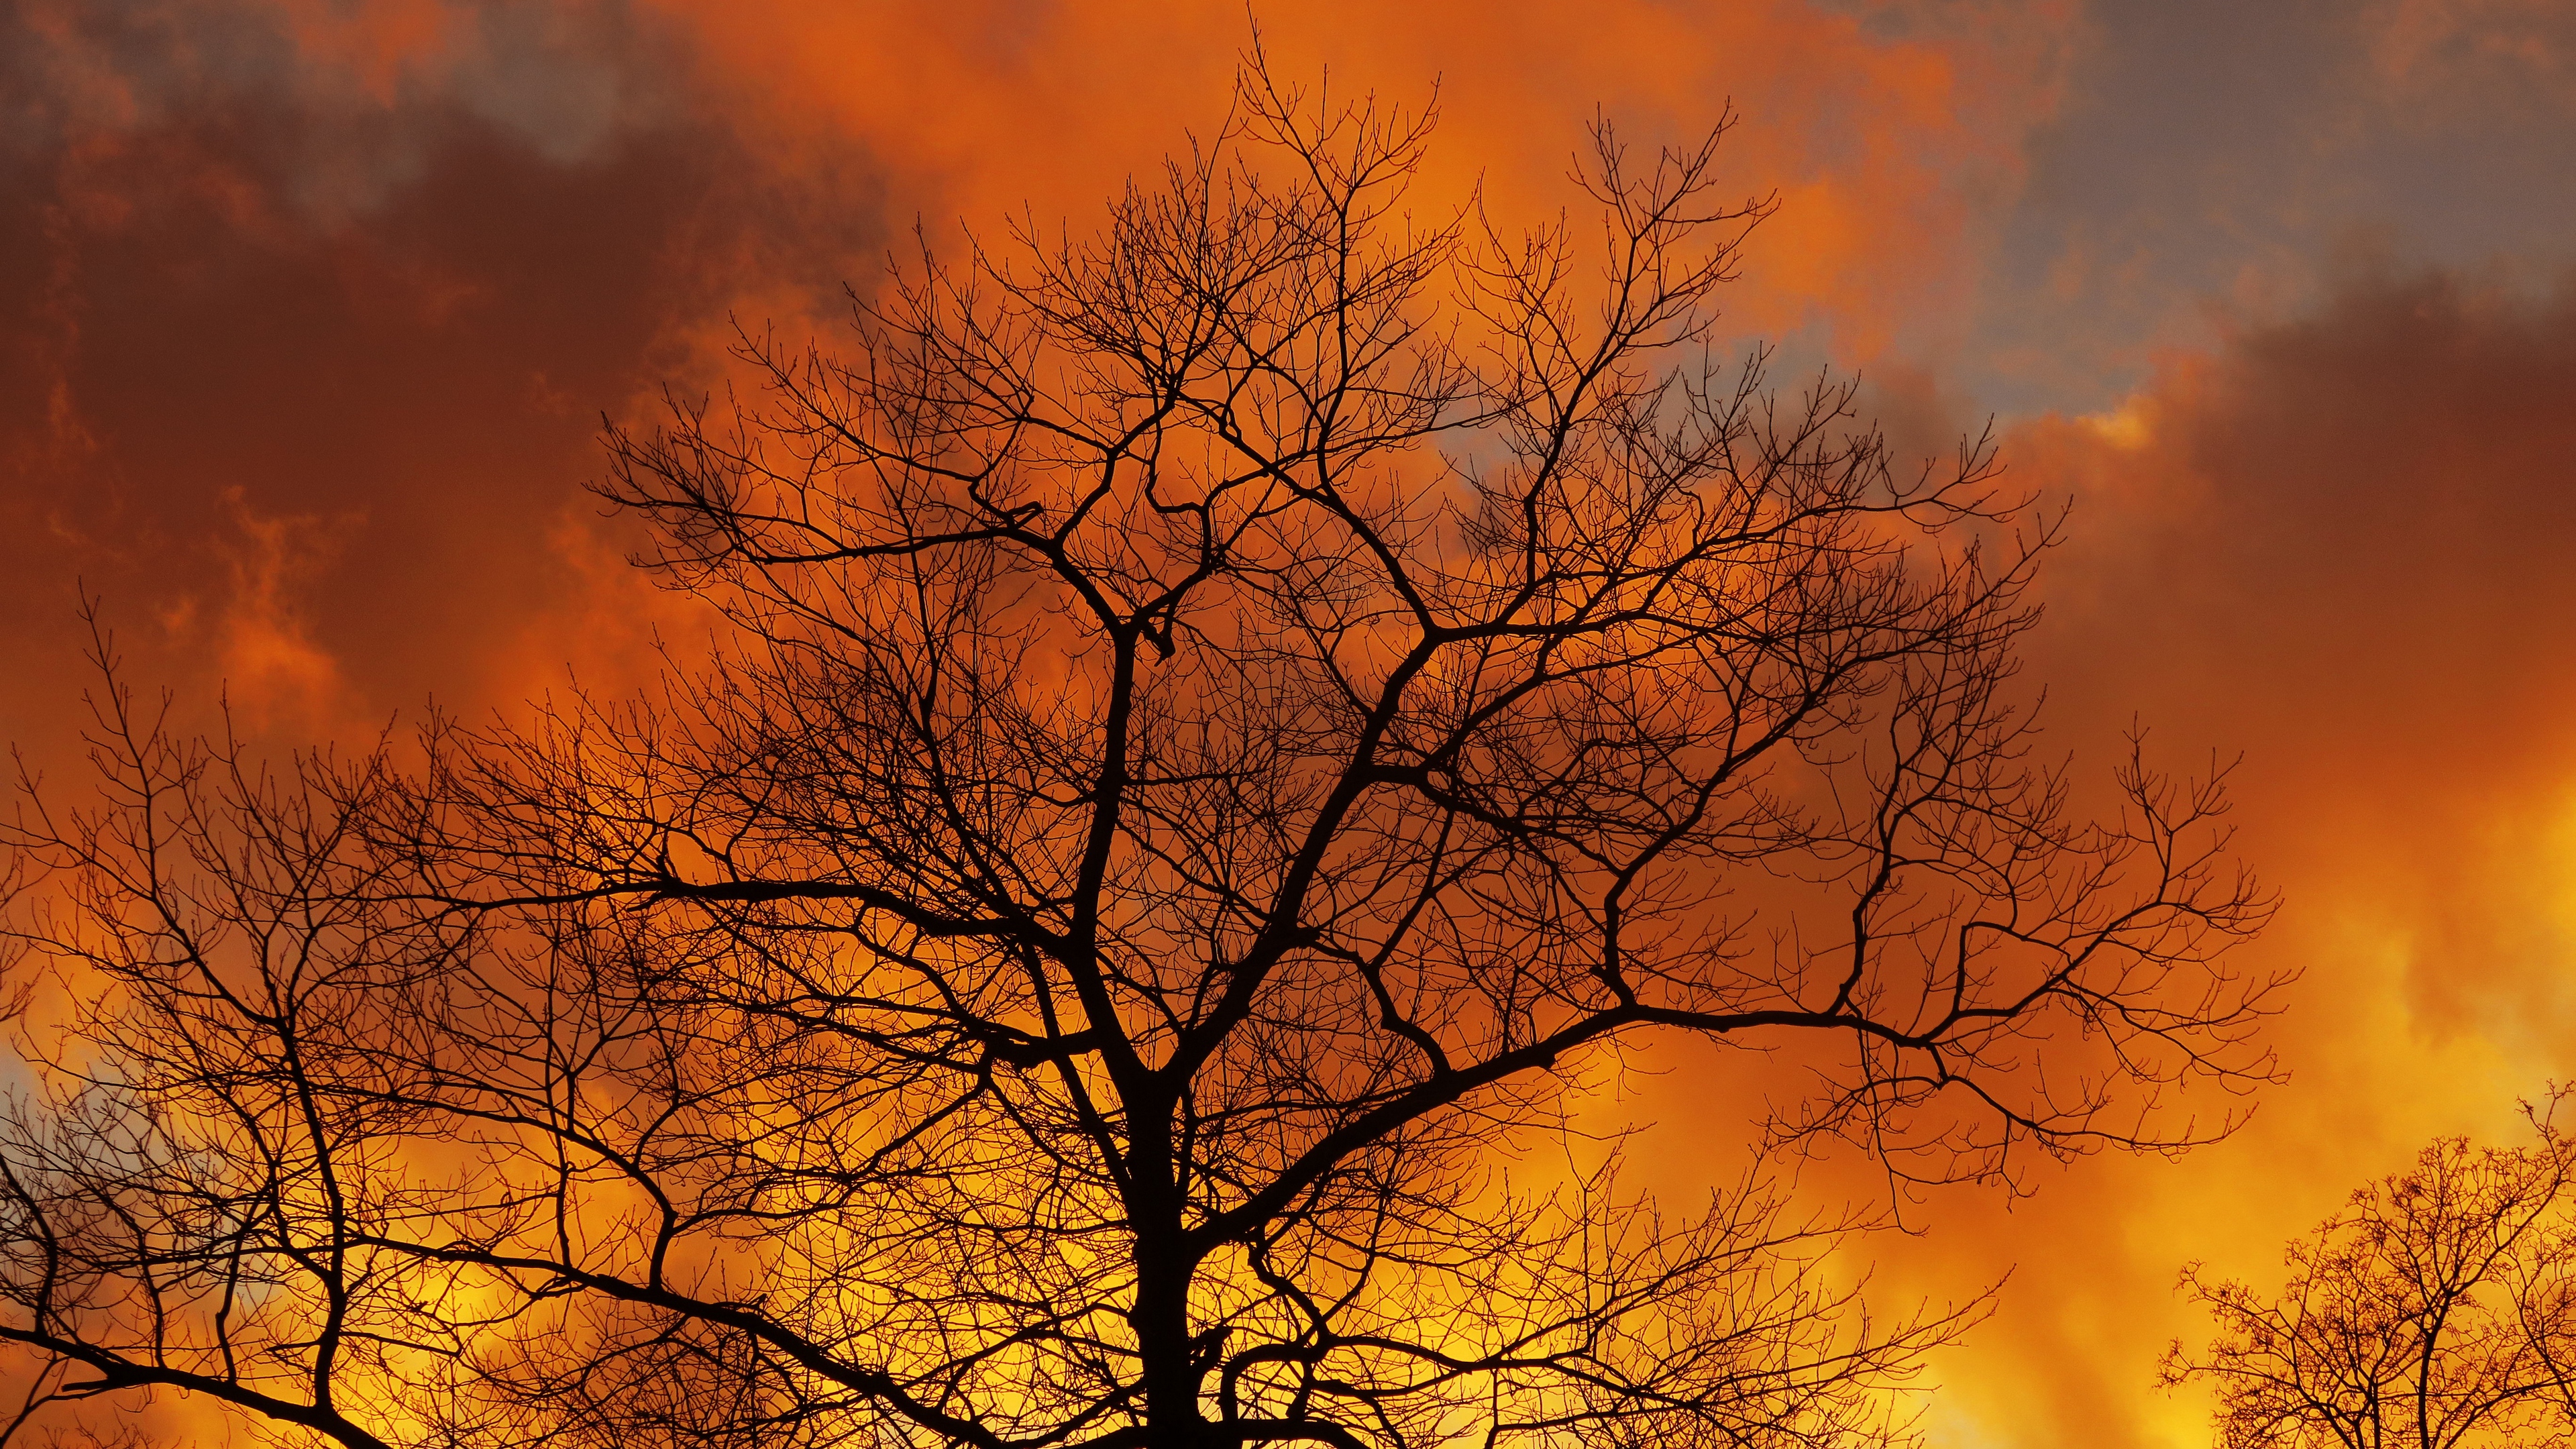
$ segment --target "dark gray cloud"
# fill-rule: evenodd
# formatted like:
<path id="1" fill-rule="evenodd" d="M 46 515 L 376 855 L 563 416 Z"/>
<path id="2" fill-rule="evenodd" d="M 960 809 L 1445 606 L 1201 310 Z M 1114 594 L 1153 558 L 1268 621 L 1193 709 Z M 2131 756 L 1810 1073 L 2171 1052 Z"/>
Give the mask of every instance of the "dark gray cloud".
<path id="1" fill-rule="evenodd" d="M 2089 7 L 2066 76 L 2063 106 L 2029 137 L 2026 184 L 1999 221 L 1973 328 L 1956 353 L 1959 386 L 2006 413 L 2106 407 L 2146 377 L 2154 347 L 2211 343 L 2213 310 L 2257 318 L 2319 303 L 2338 268 L 2357 258 L 2485 272 L 2517 285 L 2544 285 L 2576 256 L 2576 64 L 2576 10 L 2551 0 L 2266 0 L 2107 0 Z"/>

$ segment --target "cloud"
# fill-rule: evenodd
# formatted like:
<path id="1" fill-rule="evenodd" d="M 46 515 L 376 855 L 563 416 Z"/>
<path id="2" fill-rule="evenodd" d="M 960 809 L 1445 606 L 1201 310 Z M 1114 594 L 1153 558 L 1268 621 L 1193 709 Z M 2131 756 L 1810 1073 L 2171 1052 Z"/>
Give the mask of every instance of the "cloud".
<path id="1" fill-rule="evenodd" d="M 1755 285 L 1729 301 L 1753 333 L 1820 326 L 1851 356 L 1875 351 L 1916 311 L 1954 305 L 1953 282 L 1980 208 L 2016 186 L 2022 134 L 2055 106 L 2074 7 L 2054 0 L 1985 0 L 1973 8 L 1892 2 L 1825 6 L 1787 0 L 1696 7 L 1616 0 L 1572 14 L 1536 0 L 1389 7 L 1332 2 L 1256 11 L 1263 45 L 1285 78 L 1330 77 L 1333 93 L 1418 104 L 1437 85 L 1444 123 L 1422 204 L 1432 210 L 1478 185 L 1506 218 L 1551 220 L 1570 199 L 1564 176 L 1596 112 L 1648 143 L 1700 135 L 1730 102 L 1746 121 L 1729 144 L 1728 177 L 1750 195 L 1779 190 L 1788 203 L 1754 249 Z M 1241 6 L 1007 1 L 837 10 L 760 0 L 709 11 L 675 0 L 662 12 L 688 28 L 726 107 L 785 159 L 854 136 L 939 237 L 959 219 L 985 226 L 1024 207 L 1043 225 L 1089 216 L 1128 173 L 1153 167 L 1188 129 L 1204 134 L 1220 123 L 1233 68 L 1250 39 Z"/>
<path id="2" fill-rule="evenodd" d="M 595 566 L 626 546 L 584 497 L 600 414 L 649 415 L 664 384 L 689 395 L 720 383 L 733 319 L 794 335 L 833 326 L 842 282 L 873 286 L 884 251 L 918 216 L 945 249 L 961 217 L 990 231 L 1011 212 L 1083 226 L 1119 180 L 1221 120 L 1231 72 L 1250 35 L 1240 8 L 986 3 L 850 8 L 666 0 L 529 6 L 472 0 L 28 0 L 0 28 L 0 458 L 8 460 L 0 605 L 27 622 L 0 662 L 29 683 L 0 713 L 14 738 L 54 734 L 75 670 L 74 580 L 105 595 L 111 616 L 172 621 L 139 667 L 210 686 L 228 665 L 217 629 L 237 518 L 356 517 L 329 558 L 281 584 L 348 717 L 377 717 L 432 690 L 453 701 L 513 700 L 572 658 L 628 650 L 641 628 L 598 634 L 603 617 L 636 621 L 635 581 Z M 1762 0 L 1705 14 L 1625 0 L 1570 23 L 1556 6 L 1306 8 L 1263 20 L 1281 70 L 1418 104 L 1438 85 L 1445 126 L 1423 205 L 1450 205 L 1478 183 L 1507 221 L 1551 221 L 1572 195 L 1564 174 L 1597 107 L 1646 144 L 1698 133 L 1732 101 L 1746 119 L 1729 146 L 1732 184 L 1788 201 L 1755 242 L 1752 285 L 1728 300 L 1742 334 L 1805 333 L 1848 359 L 1882 350 L 1918 316 L 1951 306 L 1980 188 L 2010 190 L 2021 130 L 2054 103 L 2049 55 L 2072 21 L 2056 0 L 1988 0 L 1975 27 L 1936 5 Z M 602 612 L 590 596 L 606 577 L 625 604 Z"/>
<path id="3" fill-rule="evenodd" d="M 2363 23 L 2371 65 L 2394 98 L 2416 105 L 2526 107 L 2536 102 L 2553 110 L 2576 104 L 2576 15 L 2552 0 L 2379 0 L 2365 9 Z"/>
<path id="4" fill-rule="evenodd" d="M 2270 1032 L 2295 1075 L 2236 1140 L 2179 1162 L 2099 1160 L 2063 1176 L 2004 1218 L 1978 1202 L 1946 1203 L 1920 1252 L 1883 1248 L 1900 1281 L 1949 1285 L 2020 1263 L 2002 1314 L 1949 1368 L 1935 1418 L 1948 1442 L 2036 1446 L 2206 1443 L 2205 1407 L 2148 1390 L 2155 1355 L 2169 1337 L 2200 1332 L 2168 1292 L 2182 1262 L 2200 1258 L 2259 1282 L 2277 1274 L 2279 1245 L 2441 1131 L 2512 1136 L 2514 1101 L 2576 1071 L 2576 763 L 2568 722 L 2576 710 L 2576 463 L 2576 284 L 2537 301 L 2440 271 L 2348 274 L 2311 314 L 2233 331 L 2214 352 L 2167 355 L 2149 386 L 2108 415 L 2040 420 L 2014 433 L 2004 451 L 2021 481 L 2076 498 L 2074 538 L 2048 568 L 2049 616 L 2033 642 L 2033 674 L 2050 685 L 2056 739 L 2092 754 L 2136 716 L 2170 759 L 2245 753 L 2236 778 L 2241 849 L 2287 896 L 2259 963 L 2304 969 L 2291 1009 Z"/>
<path id="5" fill-rule="evenodd" d="M 580 488 L 597 470 L 599 417 L 655 408 L 658 386 L 707 387 L 729 310 L 807 309 L 882 241 L 877 193 L 850 147 L 799 172 L 779 172 L 696 93 L 680 31 L 627 7 L 375 4 L 356 7 L 175 4 L 19 6 L 0 35 L 13 110 L 0 161 L 0 454 L 8 463 L 0 604 L 22 621 L 0 662 L 25 684 L 0 711 L 13 738 L 58 737 L 77 673 L 76 586 L 101 594 L 124 631 L 139 670 L 211 693 L 219 677 L 296 679 L 329 718 L 375 717 L 433 691 L 465 702 L 517 698 L 577 654 L 603 652 L 595 561 L 625 546 Z M 333 550 L 296 568 L 236 567 L 244 539 L 298 518 L 335 519 Z M 639 581 L 622 581 L 618 618 L 651 619 Z M 299 622 L 250 649 L 249 619 Z"/>
<path id="6" fill-rule="evenodd" d="M 1975 263 L 1985 276 L 1956 368 L 1965 386 L 2010 412 L 2102 409 L 2144 383 L 2158 348 L 2218 346 L 2232 311 L 2250 319 L 2320 306 L 2336 285 L 2340 257 L 2366 250 L 2460 271 L 2500 266 L 2544 278 L 2575 260 L 2576 193 L 2557 180 L 2575 169 L 2576 12 L 2554 0 L 2285 0 L 2254 6 L 2223 0 L 2169 0 L 2155 5 L 2089 5 L 2064 70 L 2064 99 L 2028 133 L 2026 175 Z"/>
<path id="7" fill-rule="evenodd" d="M 230 699 L 247 707 L 252 722 L 264 725 L 281 712 L 290 712 L 308 732 L 328 736 L 338 726 L 360 723 L 334 719 L 327 711 L 338 699 L 342 683 L 338 661 L 313 640 L 311 624 L 294 588 L 330 556 L 335 535 L 361 520 L 355 516 L 333 523 L 313 516 L 261 517 L 250 511 L 237 486 L 222 495 L 241 536 L 241 546 L 230 550 L 229 590 L 220 624 L 220 657 Z M 181 619 L 195 612 L 184 608 Z"/>

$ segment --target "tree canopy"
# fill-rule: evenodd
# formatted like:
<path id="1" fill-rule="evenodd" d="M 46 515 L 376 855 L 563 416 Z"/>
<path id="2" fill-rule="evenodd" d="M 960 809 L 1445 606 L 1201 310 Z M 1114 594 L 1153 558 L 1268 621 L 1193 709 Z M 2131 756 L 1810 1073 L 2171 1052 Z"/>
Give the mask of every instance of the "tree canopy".
<path id="1" fill-rule="evenodd" d="M 760 393 L 612 434 L 602 495 L 652 527 L 647 567 L 723 621 L 717 646 L 635 699 L 564 693 L 512 720 L 266 772 L 240 747 L 187 737 L 119 683 L 98 694 L 97 803 L 30 794 L 15 937 L 67 989 L 25 1029 L 34 1077 L 0 1126 L 0 1336 L 33 1356 L 29 1424 L 161 1388 L 213 1397 L 279 1430 L 354 1445 L 589 1444 L 1081 1446 L 1837 1445 L 1896 1434 L 1881 1397 L 1960 1316 L 1871 1317 L 1824 1259 L 1840 1228 L 1757 1183 L 1665 1208 L 1618 1184 L 1612 1152 L 1553 1167 L 1633 1053 L 1659 1037 L 1794 1054 L 1772 1080 L 1771 1141 L 1848 1137 L 1907 1181 L 2005 1175 L 2021 1152 L 2180 1147 L 2224 1125 L 2159 1109 L 2164 1090 L 2268 1074 L 2252 1029 L 2276 983 L 2227 966 L 2267 902 L 2226 853 L 2219 785 L 2125 767 L 2112 813 L 2079 819 L 2065 774 L 2040 762 L 2013 655 L 2051 519 L 2002 489 L 1989 447 L 1904 470 L 1833 379 L 1785 399 L 1715 353 L 1715 300 L 1769 202 L 1719 200 L 1719 138 L 1645 154 L 1599 126 L 1574 178 L 1588 219 L 1514 232 L 1476 206 L 1416 216 L 1430 116 L 1293 94 L 1253 63 L 1222 130 L 1113 200 L 1096 235 L 1016 229 L 860 293 L 843 353 L 745 337 Z"/>

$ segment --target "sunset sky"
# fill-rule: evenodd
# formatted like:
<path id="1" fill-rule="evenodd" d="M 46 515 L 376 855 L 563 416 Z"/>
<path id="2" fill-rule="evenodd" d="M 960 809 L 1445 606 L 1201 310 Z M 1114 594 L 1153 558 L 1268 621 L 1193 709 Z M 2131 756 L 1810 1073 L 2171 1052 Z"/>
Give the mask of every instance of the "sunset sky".
<path id="1" fill-rule="evenodd" d="M 1921 1233 L 1873 1241 L 1877 1294 L 1955 1296 L 2013 1270 L 1996 1319 L 1934 1366 L 1933 1443 L 2011 1449 L 2208 1444 L 2207 1401 L 2153 1387 L 2159 1350 L 2203 1330 L 2171 1290 L 2182 1263 L 2277 1278 L 2280 1246 L 2438 1133 L 2512 1140 L 2516 1101 L 2576 1071 L 2576 4 L 2551 0 L 1619 0 L 1380 6 L 1330 2 L 1252 8 L 1281 67 L 1442 111 L 1430 185 L 1534 222 L 1570 203 L 1564 173 L 1595 111 L 1646 142 L 1702 132 L 1731 106 L 1730 186 L 1780 198 L 1726 303 L 1729 342 L 1778 341 L 1784 366 L 1857 369 L 1869 411 L 1908 453 L 1941 453 L 1993 418 L 2014 481 L 2074 507 L 2029 653 L 2059 749 L 2106 769 L 2133 718 L 2177 764 L 2238 756 L 2240 848 L 2287 902 L 2250 965 L 2305 973 L 2271 1038 L 2292 1075 L 2235 1139 L 2176 1161 L 2096 1158 L 2040 1177 L 2030 1199 L 1959 1188 L 1909 1211 Z M 224 698 L 263 741 L 367 740 L 399 710 L 505 708 L 565 678 L 637 678 L 653 635 L 693 625 L 620 562 L 633 538 L 590 497 L 600 425 L 721 384 L 731 327 L 824 333 L 918 223 L 936 246 L 1017 213 L 1086 227 L 1119 181 L 1217 123 L 1250 27 L 1241 6 L 1015 1 L 470 4 L 445 0 L 11 0 L 0 20 L 0 730 L 44 770 L 74 762 L 85 590 L 100 599 L 134 678 Z M 1694 1120 L 1686 1088 L 1658 1086 L 1660 1130 L 1734 1167 L 1742 1123 Z"/>

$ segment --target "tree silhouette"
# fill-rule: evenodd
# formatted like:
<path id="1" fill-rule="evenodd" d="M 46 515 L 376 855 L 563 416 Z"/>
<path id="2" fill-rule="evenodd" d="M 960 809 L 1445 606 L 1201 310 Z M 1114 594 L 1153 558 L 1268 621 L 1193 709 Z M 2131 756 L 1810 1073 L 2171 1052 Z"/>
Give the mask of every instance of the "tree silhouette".
<path id="1" fill-rule="evenodd" d="M 2210 1280 L 2196 1264 L 2183 1273 L 2183 1288 L 2215 1321 L 2217 1337 L 2197 1359 L 2176 1342 L 2161 1368 L 2167 1386 L 2205 1379 L 2217 1386 L 2219 1441 L 2230 1449 L 2456 1449 L 2460 1446 L 2563 1443 L 2576 1425 L 2576 1240 L 2568 1215 L 2576 1200 L 2576 1150 L 2543 1113 L 2533 1112 L 2539 1143 L 2524 1149 L 2477 1147 L 2458 1137 L 2425 1147 L 2412 1169 L 2355 1191 L 2348 1207 L 2286 1250 L 2290 1277 L 2275 1300 L 2234 1280 Z"/>
<path id="2" fill-rule="evenodd" d="M 106 804 L 68 811 L 32 795 L 20 935 L 74 987 L 1 1143 L 4 1336 L 41 1356 L 30 1424 L 76 1400 L 174 1386 L 347 1445 L 642 1442 L 1011 1446 L 1844 1444 L 1897 1435 L 1882 1397 L 1963 1314 L 1873 1320 L 1825 1258 L 1849 1219 L 1802 1216 L 1758 1180 L 1671 1215 L 1617 1182 L 1612 1084 L 1657 1036 L 1775 1052 L 1773 1142 L 1852 1137 L 1910 1182 L 2005 1175 L 2019 1151 L 2181 1146 L 2209 1132 L 2155 1111 L 2161 1088 L 2268 1072 L 2250 1031 L 2272 984 L 2223 967 L 2266 904 L 2222 853 L 2219 789 L 2127 768 L 2113 818 L 2078 822 L 2010 687 L 2046 520 L 1998 492 L 1989 449 L 1903 476 L 1831 382 L 1785 405 L 1710 356 L 1714 297 L 1767 204 L 1714 202 L 1718 134 L 1642 163 L 1602 125 L 1576 181 L 1602 225 L 1510 235 L 1473 206 L 1431 225 L 1406 209 L 1430 119 L 1285 93 L 1255 61 L 1224 130 L 1113 202 L 1101 234 L 923 258 L 858 309 L 846 359 L 745 339 L 763 398 L 613 437 L 605 496 L 653 525 L 652 568 L 721 616 L 727 642 L 634 701 L 568 695 L 503 725 L 268 776 L 230 744 L 189 742 L 113 684 L 98 700 Z"/>

